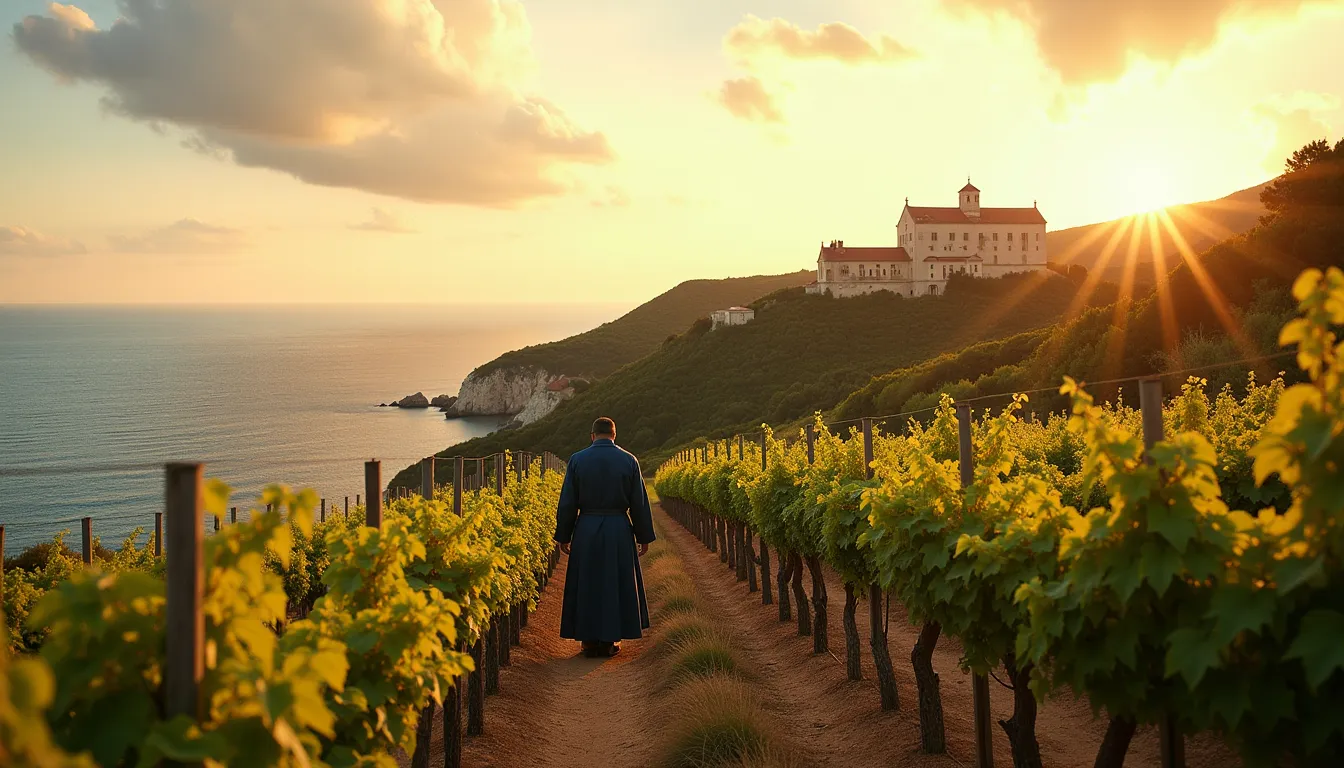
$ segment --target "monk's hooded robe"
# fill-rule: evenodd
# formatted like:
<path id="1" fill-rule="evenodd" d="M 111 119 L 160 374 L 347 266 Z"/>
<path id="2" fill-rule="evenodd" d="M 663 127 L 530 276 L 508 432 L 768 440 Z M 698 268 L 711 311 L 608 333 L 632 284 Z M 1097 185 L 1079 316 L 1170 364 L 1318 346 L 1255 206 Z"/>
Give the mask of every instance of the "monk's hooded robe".
<path id="1" fill-rule="evenodd" d="M 636 543 L 651 543 L 655 540 L 648 497 L 637 458 L 608 439 L 597 439 L 587 448 L 575 453 L 569 460 L 557 510 L 556 542 L 570 544 L 560 628 L 560 637 L 587 642 L 614 642 L 639 638 L 650 625 Z"/>

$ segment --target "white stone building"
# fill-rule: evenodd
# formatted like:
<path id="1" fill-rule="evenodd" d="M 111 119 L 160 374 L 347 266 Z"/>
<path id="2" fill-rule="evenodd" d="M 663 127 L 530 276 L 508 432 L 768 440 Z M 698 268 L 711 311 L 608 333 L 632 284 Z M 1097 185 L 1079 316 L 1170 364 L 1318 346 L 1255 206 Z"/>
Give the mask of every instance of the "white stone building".
<path id="1" fill-rule="evenodd" d="M 817 281 L 807 287 L 807 292 L 845 297 L 885 290 L 909 296 L 941 293 L 950 275 L 961 272 L 980 277 L 996 277 L 1016 272 L 1046 270 L 1046 221 L 1037 208 L 981 208 L 979 190 L 968 182 L 960 191 L 958 207 L 913 207 L 907 200 L 898 222 L 898 245 L 894 247 L 846 247 L 841 240 L 822 245 L 817 262 Z"/>
<path id="2" fill-rule="evenodd" d="M 744 325 L 754 319 L 754 310 L 747 307 L 735 306 L 726 309 L 713 311 L 711 314 L 712 330 L 722 326 Z"/>

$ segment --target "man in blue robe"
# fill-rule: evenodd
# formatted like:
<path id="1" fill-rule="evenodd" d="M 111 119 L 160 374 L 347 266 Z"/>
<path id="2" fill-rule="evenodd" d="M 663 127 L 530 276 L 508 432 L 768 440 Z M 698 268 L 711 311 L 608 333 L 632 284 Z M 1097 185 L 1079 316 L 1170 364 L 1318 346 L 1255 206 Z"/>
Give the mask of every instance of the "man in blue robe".
<path id="1" fill-rule="evenodd" d="M 555 539 L 568 558 L 560 628 L 561 638 L 581 640 L 586 657 L 610 657 L 618 653 L 621 639 L 637 639 L 650 625 L 639 560 L 655 537 L 648 497 L 637 458 L 615 444 L 615 423 L 604 416 L 593 423 L 590 446 L 574 454 L 569 460 L 558 505 Z"/>

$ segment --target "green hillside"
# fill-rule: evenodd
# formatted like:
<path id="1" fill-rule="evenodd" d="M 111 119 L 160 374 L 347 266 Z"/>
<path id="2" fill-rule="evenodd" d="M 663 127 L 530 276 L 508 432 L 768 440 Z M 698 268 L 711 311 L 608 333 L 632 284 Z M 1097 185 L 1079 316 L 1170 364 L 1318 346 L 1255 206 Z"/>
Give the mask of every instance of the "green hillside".
<path id="1" fill-rule="evenodd" d="M 1057 386 L 1065 375 L 1091 382 L 1199 368 L 1279 353 L 1276 334 L 1293 312 L 1289 286 L 1303 268 L 1344 264 L 1344 145 L 1343 140 L 1332 149 L 1323 143 L 1309 145 L 1289 163 L 1290 172 L 1261 190 L 1267 222 L 1211 247 L 1195 259 L 1196 268 L 1180 262 L 1155 291 L 1112 307 L 1098 308 L 1042 333 L 1026 335 L 1000 343 L 978 344 L 955 354 L 898 370 L 877 378 L 848 397 L 832 414 L 842 419 L 914 410 L 935 402 L 940 391 L 960 399 Z M 1238 386 L 1253 369 L 1261 379 L 1294 367 L 1289 359 L 1276 359 L 1252 364 L 1198 371 L 1216 391 L 1226 382 Z M 1032 396 L 1034 410 L 1062 409 L 1062 399 L 1047 392 Z M 1178 372 L 1165 380 L 1169 391 L 1179 387 L 1187 375 Z M 1113 397 L 1120 388 L 1109 385 L 1091 388 L 1099 396 Z M 1126 398 L 1138 397 L 1132 384 L 1122 392 Z M 986 406 L 1002 404 L 1003 400 L 988 400 Z"/>
<path id="2" fill-rule="evenodd" d="M 586 444 L 591 420 L 604 414 L 616 419 L 622 446 L 655 457 L 692 437 L 708 433 L 730 434 L 735 429 L 757 429 L 762 421 L 777 423 L 830 407 L 875 375 L 988 339 L 1001 338 L 1050 325 L 1066 314 L 1077 300 L 1080 284 L 1044 271 L 991 280 L 963 278 L 950 281 L 945 295 L 905 298 L 886 292 L 845 299 L 808 295 L 800 288 L 786 289 L 753 303 L 758 317 L 750 324 L 711 331 L 707 320 L 698 320 L 686 333 L 664 342 L 656 352 L 615 372 L 533 424 L 453 446 L 452 454 L 482 455 L 506 448 L 549 450 L 563 456 Z M 1091 300 L 1101 305 L 1114 300 L 1114 294 L 1099 290 Z M 398 483 L 414 485 L 413 471 L 397 478 Z"/>
<path id="3" fill-rule="evenodd" d="M 710 280 L 690 280 L 680 284 L 618 318 L 589 331 L 557 341 L 527 347 L 507 353 L 479 367 L 476 373 L 483 375 L 500 368 L 534 366 L 556 373 L 597 378 L 605 377 L 620 367 L 653 352 L 669 335 L 679 333 L 697 319 L 708 316 L 713 310 L 746 304 L 781 289 L 806 285 L 816 277 L 813 271 L 801 271 L 796 273 Z"/>

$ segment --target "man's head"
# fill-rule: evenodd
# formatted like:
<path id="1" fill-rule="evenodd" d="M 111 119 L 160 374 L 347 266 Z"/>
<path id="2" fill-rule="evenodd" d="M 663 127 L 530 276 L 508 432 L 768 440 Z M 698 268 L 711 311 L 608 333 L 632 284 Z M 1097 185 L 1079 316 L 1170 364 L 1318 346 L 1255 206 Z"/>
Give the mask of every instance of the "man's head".
<path id="1" fill-rule="evenodd" d="M 605 439 L 609 439 L 614 441 L 616 432 L 615 421 L 608 417 L 600 417 L 594 421 L 592 428 L 591 437 L 592 440 Z"/>

